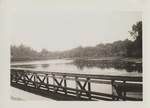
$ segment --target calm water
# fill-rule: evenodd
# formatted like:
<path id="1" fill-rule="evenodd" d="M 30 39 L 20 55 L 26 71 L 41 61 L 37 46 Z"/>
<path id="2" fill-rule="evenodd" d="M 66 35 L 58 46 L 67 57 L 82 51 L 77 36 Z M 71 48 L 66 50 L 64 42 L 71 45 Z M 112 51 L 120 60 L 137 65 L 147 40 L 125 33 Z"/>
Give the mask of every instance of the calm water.
<path id="1" fill-rule="evenodd" d="M 22 68 L 34 69 L 39 70 L 54 71 L 65 72 L 69 72 L 89 74 L 119 74 L 133 72 L 137 73 L 141 73 L 142 71 L 142 65 L 141 63 L 127 62 L 123 61 L 101 60 L 88 60 L 84 59 L 72 60 L 58 59 L 60 60 L 50 60 L 38 61 L 20 62 L 12 63 L 11 67 Z"/>
<path id="2" fill-rule="evenodd" d="M 61 59 L 57 60 L 51 60 L 37 61 L 19 62 L 13 63 L 12 62 L 11 67 L 19 68 L 23 68 L 41 70 L 55 72 L 64 72 L 71 73 L 96 74 L 102 74 L 117 75 L 129 73 L 141 73 L 142 71 L 142 64 L 140 63 L 129 62 L 112 60 L 84 60 L 86 59 L 70 60 Z M 107 93 L 111 94 L 111 85 L 101 84 L 91 84 L 91 90 L 93 91 L 97 91 L 105 93 Z M 67 86 L 71 87 L 75 87 L 75 82 L 73 81 L 68 81 L 67 84 Z M 139 94 L 134 94 L 134 96 L 139 97 L 143 96 L 142 95 L 141 93 Z M 131 95 L 133 95 L 132 93 Z"/>

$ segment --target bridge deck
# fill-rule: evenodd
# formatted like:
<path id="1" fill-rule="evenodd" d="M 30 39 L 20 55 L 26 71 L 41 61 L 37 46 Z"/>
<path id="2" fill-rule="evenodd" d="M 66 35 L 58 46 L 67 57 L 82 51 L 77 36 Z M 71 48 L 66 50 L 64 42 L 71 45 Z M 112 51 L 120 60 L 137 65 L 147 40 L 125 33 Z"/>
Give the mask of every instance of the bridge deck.
<path id="1" fill-rule="evenodd" d="M 11 69 L 11 85 L 18 88 L 23 89 L 27 91 L 48 97 L 54 98 L 58 100 L 98 100 L 96 99 L 105 100 L 142 100 L 142 98 L 132 97 L 128 97 L 126 96 L 126 92 L 130 92 L 130 90 L 133 92 L 142 92 L 142 76 L 133 74 L 123 75 L 123 74 L 118 76 L 114 75 L 103 75 L 83 74 L 68 73 L 56 72 L 46 72 L 34 70 L 16 69 Z M 111 94 L 107 93 L 103 93 L 98 91 L 93 91 L 91 85 L 92 83 L 100 84 L 104 84 L 112 86 L 112 92 Z M 73 81 L 74 83 L 73 87 L 69 86 L 68 83 L 69 81 Z"/>

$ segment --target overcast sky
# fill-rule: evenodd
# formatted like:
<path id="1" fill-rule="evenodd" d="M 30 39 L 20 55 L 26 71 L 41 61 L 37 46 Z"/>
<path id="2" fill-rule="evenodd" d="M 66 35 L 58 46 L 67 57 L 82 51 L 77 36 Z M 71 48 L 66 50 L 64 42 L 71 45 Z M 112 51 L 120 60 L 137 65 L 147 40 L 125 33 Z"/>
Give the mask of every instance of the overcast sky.
<path id="1" fill-rule="evenodd" d="M 30 11 L 26 12 L 13 12 L 11 15 L 11 45 L 20 45 L 21 43 L 25 45 L 29 46 L 38 51 L 41 51 L 42 48 L 46 48 L 50 51 L 59 51 L 71 49 L 81 45 L 81 46 L 85 47 L 86 46 L 94 46 L 101 43 L 111 43 L 115 41 L 128 39 L 132 39 L 128 31 L 132 31 L 132 25 L 139 21 L 142 21 L 142 13 L 140 12 L 100 12 L 72 11 L 51 11 L 43 12 L 35 11 L 33 12 Z"/>

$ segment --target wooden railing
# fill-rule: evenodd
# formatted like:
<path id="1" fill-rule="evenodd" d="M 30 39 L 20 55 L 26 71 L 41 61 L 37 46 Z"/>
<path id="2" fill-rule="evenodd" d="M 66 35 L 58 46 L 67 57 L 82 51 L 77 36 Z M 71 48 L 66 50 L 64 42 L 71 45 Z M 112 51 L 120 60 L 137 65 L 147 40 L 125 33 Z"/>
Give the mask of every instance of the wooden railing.
<path id="1" fill-rule="evenodd" d="M 68 73 L 56 72 L 47 72 L 31 70 L 19 69 L 11 69 L 11 86 L 17 87 L 24 90 L 51 98 L 58 100 L 111 100 L 124 100 L 142 101 L 142 98 L 132 97 L 126 95 L 127 92 L 141 92 L 142 94 L 142 77 L 122 76 L 101 75 L 81 74 Z M 93 84 L 100 84 L 96 86 L 98 86 L 102 84 L 107 84 L 111 86 L 112 90 L 111 91 L 113 92 L 109 93 L 104 93 L 97 91 L 93 91 L 91 85 Z M 69 86 L 69 81 L 71 81 L 71 83 Z"/>

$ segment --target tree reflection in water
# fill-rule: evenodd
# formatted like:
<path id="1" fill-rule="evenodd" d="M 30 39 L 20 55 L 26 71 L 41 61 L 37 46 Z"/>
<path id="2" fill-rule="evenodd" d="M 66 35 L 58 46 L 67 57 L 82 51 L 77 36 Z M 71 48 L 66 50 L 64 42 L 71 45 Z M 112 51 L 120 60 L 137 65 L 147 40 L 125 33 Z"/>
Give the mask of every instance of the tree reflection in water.
<path id="1" fill-rule="evenodd" d="M 111 60 L 91 60 L 81 59 L 77 59 L 72 62 L 66 63 L 60 63 L 52 64 L 52 66 L 50 63 L 34 64 L 30 65 L 32 64 L 24 65 L 14 65 L 11 67 L 22 68 L 35 68 L 39 69 L 41 67 L 44 69 L 49 69 L 47 70 L 56 69 L 56 70 L 61 69 L 59 70 L 66 68 L 72 68 L 72 70 L 76 69 L 77 67 L 77 69 L 82 71 L 83 70 L 85 69 L 83 68 L 90 69 L 94 69 L 95 67 L 101 69 L 101 70 L 114 68 L 114 69 L 122 71 L 122 70 L 126 70 L 126 72 L 137 72 L 141 73 L 142 71 L 142 63 L 128 62 L 123 61 Z M 51 69 L 50 64 L 52 67 Z M 74 67 L 71 67 L 72 66 Z"/>
<path id="2" fill-rule="evenodd" d="M 41 64 L 42 67 L 45 68 L 49 67 L 50 64 Z"/>
<path id="3" fill-rule="evenodd" d="M 102 60 L 89 60 L 77 59 L 79 60 L 75 60 L 73 63 L 73 65 L 76 65 L 78 69 L 82 70 L 85 68 L 83 67 L 90 68 L 96 67 L 102 69 L 108 68 L 106 69 L 113 68 L 114 68 L 118 70 L 120 69 L 120 70 L 124 69 L 128 72 L 134 72 L 136 71 L 140 73 L 141 71 L 142 73 L 142 63 L 128 62 L 122 61 L 118 61 Z"/>

